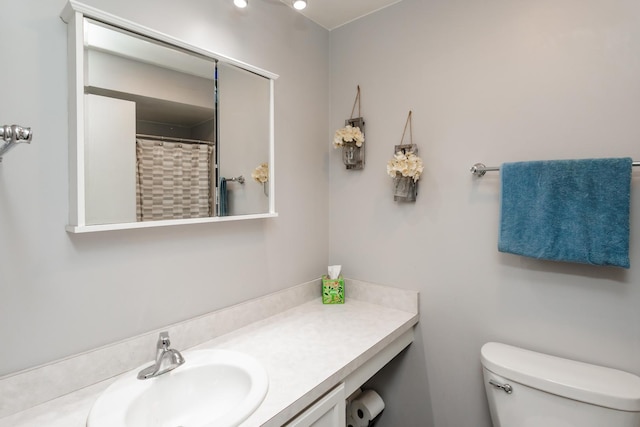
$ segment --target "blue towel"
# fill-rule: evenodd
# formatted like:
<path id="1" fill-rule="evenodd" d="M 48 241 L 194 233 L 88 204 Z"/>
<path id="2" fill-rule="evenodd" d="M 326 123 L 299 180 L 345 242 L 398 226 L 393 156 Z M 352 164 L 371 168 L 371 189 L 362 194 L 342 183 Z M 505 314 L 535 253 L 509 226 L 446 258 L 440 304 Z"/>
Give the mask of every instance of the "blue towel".
<path id="1" fill-rule="evenodd" d="M 219 216 L 228 216 L 228 194 L 226 178 L 222 177 L 219 184 Z"/>
<path id="2" fill-rule="evenodd" d="M 502 198 L 500 231 L 498 247 L 499 251 L 542 259 L 600 265 L 609 265 L 629 268 L 629 227 L 630 193 L 632 160 L 628 158 L 598 159 L 543 161 L 508 163 L 501 165 Z"/>

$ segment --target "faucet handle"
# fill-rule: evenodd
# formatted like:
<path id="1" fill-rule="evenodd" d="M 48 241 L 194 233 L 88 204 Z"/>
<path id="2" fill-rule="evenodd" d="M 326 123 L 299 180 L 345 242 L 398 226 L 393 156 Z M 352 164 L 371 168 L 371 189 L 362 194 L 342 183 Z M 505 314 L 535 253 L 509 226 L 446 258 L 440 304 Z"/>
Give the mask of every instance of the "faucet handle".
<path id="1" fill-rule="evenodd" d="M 164 331 L 159 333 L 159 339 L 158 337 L 157 347 L 159 350 L 162 349 L 166 350 L 170 347 L 170 342 L 169 335 L 167 331 Z"/>

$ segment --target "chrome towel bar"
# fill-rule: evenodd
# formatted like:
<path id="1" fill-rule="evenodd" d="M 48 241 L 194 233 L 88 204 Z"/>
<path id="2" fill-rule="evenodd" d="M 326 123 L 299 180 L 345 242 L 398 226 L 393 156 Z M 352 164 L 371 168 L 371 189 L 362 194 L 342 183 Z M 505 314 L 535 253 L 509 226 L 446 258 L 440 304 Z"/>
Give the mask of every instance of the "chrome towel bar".
<path id="1" fill-rule="evenodd" d="M 488 172 L 499 171 L 501 167 L 493 166 L 486 166 L 481 163 L 476 163 L 470 168 L 470 172 L 476 177 L 480 177 L 484 176 Z M 635 161 L 631 163 L 634 168 L 640 166 L 640 161 Z"/>
<path id="2" fill-rule="evenodd" d="M 240 182 L 238 183 L 243 184 L 245 183 L 245 179 L 241 174 L 240 176 L 231 178 L 221 178 L 228 182 Z"/>

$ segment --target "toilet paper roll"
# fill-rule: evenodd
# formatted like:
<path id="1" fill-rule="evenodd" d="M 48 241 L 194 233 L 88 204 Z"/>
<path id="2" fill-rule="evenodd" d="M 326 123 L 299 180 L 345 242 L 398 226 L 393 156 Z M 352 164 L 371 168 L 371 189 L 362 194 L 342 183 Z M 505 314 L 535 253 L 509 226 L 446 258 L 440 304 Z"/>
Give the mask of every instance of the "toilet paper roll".
<path id="1" fill-rule="evenodd" d="M 373 390 L 365 390 L 350 403 L 350 413 L 356 427 L 368 427 L 370 422 L 381 413 L 385 406 L 381 396 Z"/>

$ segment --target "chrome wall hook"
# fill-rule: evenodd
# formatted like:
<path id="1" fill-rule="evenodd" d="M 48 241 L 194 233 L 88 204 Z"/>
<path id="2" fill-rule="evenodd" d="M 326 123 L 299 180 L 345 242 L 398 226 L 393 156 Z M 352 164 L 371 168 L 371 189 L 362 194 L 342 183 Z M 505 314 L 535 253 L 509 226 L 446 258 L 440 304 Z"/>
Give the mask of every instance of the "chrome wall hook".
<path id="1" fill-rule="evenodd" d="M 23 142 L 30 143 L 32 139 L 33 133 L 30 128 L 24 127 L 17 125 L 5 125 L 0 127 L 0 139 L 5 142 L 0 143 L 0 162 L 2 162 L 2 156 L 16 145 Z"/>

